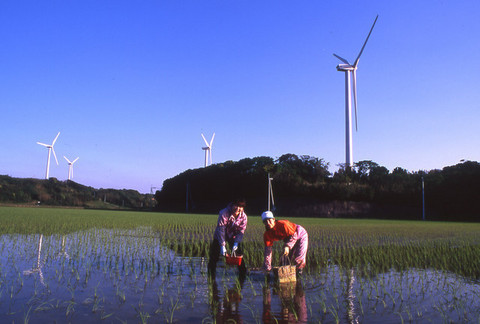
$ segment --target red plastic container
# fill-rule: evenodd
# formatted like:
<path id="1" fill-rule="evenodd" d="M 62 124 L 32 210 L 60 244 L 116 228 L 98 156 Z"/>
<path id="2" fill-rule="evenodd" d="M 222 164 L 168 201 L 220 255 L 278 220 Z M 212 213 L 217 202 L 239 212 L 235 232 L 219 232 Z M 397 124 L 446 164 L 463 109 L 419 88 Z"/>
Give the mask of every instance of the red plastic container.
<path id="1" fill-rule="evenodd" d="M 225 260 L 227 265 L 238 266 L 240 266 L 243 256 L 237 256 L 233 255 L 231 256 L 227 254 L 225 257 L 227 259 Z"/>

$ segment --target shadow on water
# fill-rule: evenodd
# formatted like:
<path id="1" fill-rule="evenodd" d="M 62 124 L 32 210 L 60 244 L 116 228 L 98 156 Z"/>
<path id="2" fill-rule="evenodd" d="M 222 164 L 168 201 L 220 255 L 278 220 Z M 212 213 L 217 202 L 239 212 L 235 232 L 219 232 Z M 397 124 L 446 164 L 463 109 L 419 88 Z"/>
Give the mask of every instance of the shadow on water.
<path id="1" fill-rule="evenodd" d="M 207 274 L 207 259 L 200 257 L 182 257 L 161 245 L 161 238 L 153 232 L 143 228 L 134 230 L 92 230 L 64 235 L 0 235 L 0 318 L 7 322 L 37 322 L 166 323 L 308 323 L 312 322 L 369 323 L 430 322 L 478 322 L 480 318 L 480 283 L 451 273 L 433 269 L 413 269 L 376 273 L 354 268 L 346 269 L 333 265 L 309 270 L 292 283 L 280 284 L 273 277 L 251 269 L 245 278 L 240 278 L 238 269 L 219 262 L 214 281 Z"/>

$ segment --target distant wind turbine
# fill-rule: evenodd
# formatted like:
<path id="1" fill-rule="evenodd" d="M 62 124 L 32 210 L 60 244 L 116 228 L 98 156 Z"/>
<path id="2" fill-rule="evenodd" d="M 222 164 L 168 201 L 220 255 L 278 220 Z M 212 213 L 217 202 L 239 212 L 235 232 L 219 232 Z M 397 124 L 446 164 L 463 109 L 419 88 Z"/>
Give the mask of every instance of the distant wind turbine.
<path id="1" fill-rule="evenodd" d="M 203 134 L 201 134 L 202 137 L 206 145 L 206 147 L 202 147 L 202 151 L 203 149 L 205 152 L 205 162 L 204 166 L 207 167 L 208 165 L 208 161 L 210 158 L 210 164 L 212 164 L 212 148 L 213 142 L 215 135 L 215 133 L 214 132 L 210 142 L 210 143 L 206 140 Z"/>
<path id="2" fill-rule="evenodd" d="M 351 101 L 351 97 L 352 91 L 354 96 L 355 116 L 355 125 L 357 130 L 357 103 L 356 80 L 356 72 L 359 60 L 361 55 L 372 32 L 379 15 L 377 15 L 373 24 L 360 52 L 357 57 L 353 65 L 351 64 L 345 59 L 335 54 L 332 54 L 345 64 L 336 65 L 337 71 L 345 72 L 345 100 L 346 130 L 346 166 L 351 167 L 353 166 L 353 153 L 352 130 L 352 122 L 351 118 L 352 112 Z M 351 87 L 350 72 L 352 75 L 353 90 Z"/>
<path id="3" fill-rule="evenodd" d="M 50 157 L 52 151 L 58 166 L 58 161 L 53 147 L 57 139 L 60 134 L 60 132 L 58 132 L 57 136 L 56 136 L 51 145 L 46 144 L 38 142 L 36 143 L 43 146 L 44 146 L 48 148 L 48 154 L 46 171 L 46 175 L 45 179 L 49 179 L 49 178 Z"/>
<path id="4" fill-rule="evenodd" d="M 68 173 L 68 180 L 71 180 L 73 177 L 73 164 L 80 158 L 78 157 L 74 160 L 72 162 L 68 160 L 69 159 L 64 156 L 65 159 L 68 163 L 69 168 Z"/>

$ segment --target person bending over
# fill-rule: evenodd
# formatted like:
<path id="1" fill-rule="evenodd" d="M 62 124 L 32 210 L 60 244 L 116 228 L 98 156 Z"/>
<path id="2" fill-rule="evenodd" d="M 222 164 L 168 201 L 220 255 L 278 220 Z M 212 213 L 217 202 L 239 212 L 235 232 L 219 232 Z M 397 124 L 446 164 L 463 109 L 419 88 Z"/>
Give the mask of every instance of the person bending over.
<path id="1" fill-rule="evenodd" d="M 215 276 L 216 266 L 220 256 L 225 256 L 227 253 L 227 242 L 235 255 L 243 255 L 241 244 L 247 225 L 247 216 L 244 210 L 246 203 L 244 199 L 237 199 L 229 204 L 228 206 L 220 211 L 215 231 L 213 240 L 210 247 L 208 270 L 210 276 Z M 246 267 L 243 258 L 239 267 L 240 276 L 245 278 L 246 272 Z"/>
<path id="2" fill-rule="evenodd" d="M 295 224 L 287 220 L 276 220 L 272 212 L 268 211 L 264 211 L 261 216 L 265 226 L 264 239 L 265 246 L 264 255 L 264 270 L 269 271 L 271 270 L 273 242 L 283 240 L 284 242 L 284 248 L 283 255 L 289 258 L 297 267 L 298 272 L 301 273 L 303 268 L 306 266 L 306 257 L 308 246 L 308 233 L 302 226 Z"/>

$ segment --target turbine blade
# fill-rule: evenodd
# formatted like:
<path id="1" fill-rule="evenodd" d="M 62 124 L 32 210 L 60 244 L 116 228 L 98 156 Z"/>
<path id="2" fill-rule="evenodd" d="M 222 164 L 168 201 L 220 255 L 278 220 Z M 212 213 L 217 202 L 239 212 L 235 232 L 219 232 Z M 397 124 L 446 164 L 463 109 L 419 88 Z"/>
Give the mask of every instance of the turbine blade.
<path id="1" fill-rule="evenodd" d="M 352 82 L 352 86 L 354 101 L 355 119 L 355 123 L 356 131 L 358 131 L 357 116 L 357 98 L 356 81 L 356 72 L 355 68 L 352 72 L 353 79 Z"/>
<path id="2" fill-rule="evenodd" d="M 78 156 L 72 163 L 71 161 L 72 164 L 76 162 L 79 158 Z"/>
<path id="3" fill-rule="evenodd" d="M 350 65 L 350 63 L 345 59 L 335 54 L 333 54 L 334 56 L 346 64 Z"/>
<path id="4" fill-rule="evenodd" d="M 58 164 L 58 160 L 56 156 L 56 154 L 54 150 L 53 146 L 51 146 L 51 149 L 55 158 L 56 162 L 57 166 Z"/>
<path id="5" fill-rule="evenodd" d="M 67 158 L 64 156 L 65 160 L 70 164 L 73 163 L 69 161 L 68 158 Z"/>
<path id="6" fill-rule="evenodd" d="M 363 51 L 370 36 L 372 32 L 376 22 L 378 18 L 378 15 L 377 15 L 373 24 L 368 35 L 358 56 L 353 65 L 355 67 L 357 66 L 359 59 Z"/>
<path id="7" fill-rule="evenodd" d="M 207 147 L 209 147 L 209 145 L 204 136 L 203 133 L 201 135 Z"/>
<path id="8" fill-rule="evenodd" d="M 213 162 L 212 157 L 212 151 L 213 150 L 209 149 L 210 161 L 210 166 Z"/>
<path id="9" fill-rule="evenodd" d="M 210 148 L 212 146 L 215 135 L 215 133 L 213 133 L 212 140 L 211 138 L 210 145 L 209 144 Z"/>
<path id="10" fill-rule="evenodd" d="M 37 142 L 37 144 L 47 147 L 51 146 L 43 143 Z"/>
<path id="11" fill-rule="evenodd" d="M 60 132 L 58 132 L 57 136 L 55 138 L 52 143 L 52 147 L 54 145 L 60 134 Z"/>

